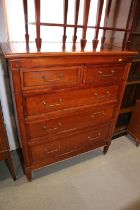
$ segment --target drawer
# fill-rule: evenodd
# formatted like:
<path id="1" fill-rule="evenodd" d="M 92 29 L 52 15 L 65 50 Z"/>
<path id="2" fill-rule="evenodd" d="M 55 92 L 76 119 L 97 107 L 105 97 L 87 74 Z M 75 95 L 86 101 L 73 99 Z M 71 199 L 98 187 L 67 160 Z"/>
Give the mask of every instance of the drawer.
<path id="1" fill-rule="evenodd" d="M 112 119 L 115 105 L 108 105 L 106 106 L 100 106 L 88 109 L 82 110 L 81 112 L 73 114 L 74 115 L 67 115 L 66 117 L 62 117 L 54 119 L 46 120 L 41 120 L 30 122 L 27 125 L 27 129 L 29 134 L 29 138 L 31 139 L 46 136 L 51 134 L 62 133 L 67 132 L 67 133 L 77 129 L 84 128 L 97 125 L 97 124 L 104 123 Z"/>
<path id="2" fill-rule="evenodd" d="M 107 63 L 114 64 L 116 63 L 121 64 L 131 62 L 135 53 L 129 55 L 124 52 L 119 53 L 113 52 L 109 52 L 105 51 L 107 52 L 86 52 L 62 53 L 63 54 L 58 53 L 57 52 L 55 56 L 53 52 L 51 57 L 51 55 L 46 55 L 41 57 L 27 58 L 23 58 L 18 60 L 19 67 L 22 68 L 38 68 L 54 64 L 56 65 L 73 64 L 71 63 L 78 65 L 85 64 L 85 65 L 89 64 L 93 65 L 92 64 L 98 65 L 96 64 L 109 64 Z M 13 66 L 11 61 L 11 63 L 11 69 Z"/>
<path id="3" fill-rule="evenodd" d="M 125 64 L 119 65 L 111 64 L 113 65 L 93 65 L 87 66 L 85 72 L 84 81 L 82 81 L 86 84 L 89 83 L 95 85 L 106 83 L 113 82 L 116 80 L 117 82 L 118 80 L 123 78 L 124 76 L 125 68 Z"/>
<path id="4" fill-rule="evenodd" d="M 119 87 L 118 85 L 115 85 L 111 86 L 94 88 L 82 89 L 68 91 L 64 91 L 55 93 L 50 93 L 27 96 L 25 96 L 25 102 L 26 112 L 27 116 L 35 115 L 54 111 L 60 110 L 73 108 L 83 106 L 94 104 L 98 104 L 102 103 L 115 101 L 117 100 Z"/>
<path id="5" fill-rule="evenodd" d="M 83 147 L 85 147 L 91 145 L 91 146 L 98 143 L 103 142 L 107 142 L 108 135 L 110 126 L 108 124 L 104 124 L 91 130 L 85 131 L 81 133 L 65 137 L 49 143 L 43 143 L 39 145 L 31 145 L 30 148 L 31 159 L 32 163 L 39 162 L 51 157 L 58 157 L 65 154 L 70 152 L 75 151 Z"/>
<path id="6" fill-rule="evenodd" d="M 56 87 L 71 86 L 80 84 L 79 83 L 80 71 L 80 66 L 74 66 L 70 67 L 50 67 L 42 69 L 38 68 L 39 69 L 25 69 L 27 70 L 22 69 L 20 75 L 21 73 L 21 76 L 22 88 L 26 90 L 26 89 L 30 89 L 42 87 L 49 87 L 47 88 Z"/>

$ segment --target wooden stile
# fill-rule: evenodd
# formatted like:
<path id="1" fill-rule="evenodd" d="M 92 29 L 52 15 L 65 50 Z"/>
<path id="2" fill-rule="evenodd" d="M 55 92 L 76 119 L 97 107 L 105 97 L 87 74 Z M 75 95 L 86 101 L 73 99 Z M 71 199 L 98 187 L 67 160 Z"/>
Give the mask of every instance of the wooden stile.
<path id="1" fill-rule="evenodd" d="M 101 41 L 101 49 L 105 48 L 104 47 L 104 45 L 106 37 L 105 38 L 106 30 L 108 29 L 106 29 L 108 22 L 110 12 L 112 1 L 113 0 L 108 0 L 106 6 L 105 12 L 104 25 L 103 33 Z"/>
<path id="2" fill-rule="evenodd" d="M 115 27 L 117 18 L 115 18 L 119 16 L 118 15 L 120 7 L 121 0 L 117 0 L 115 6 L 114 12 L 113 23 L 112 24 L 114 29 Z M 109 48 L 111 49 L 113 44 L 114 38 L 114 31 L 113 29 L 111 34 Z"/>
<path id="3" fill-rule="evenodd" d="M 76 0 L 75 13 L 75 25 L 74 30 L 73 43 L 73 49 L 74 51 L 76 47 L 77 33 L 77 26 L 78 20 L 79 10 L 80 0 Z"/>
<path id="4" fill-rule="evenodd" d="M 35 8 L 35 15 L 36 21 L 34 22 L 28 22 L 28 0 L 23 0 L 24 15 L 25 23 L 25 34 L 26 48 L 28 52 L 29 50 L 29 36 L 28 25 L 36 25 L 36 37 L 35 41 L 36 43 L 37 51 L 40 51 L 42 41 L 40 33 L 40 27 L 42 26 L 59 27 L 63 27 L 62 49 L 65 51 L 66 45 L 66 41 L 67 37 L 66 32 L 67 27 L 75 28 L 74 29 L 73 40 L 73 44 L 72 46 L 73 50 L 76 50 L 77 30 L 77 28 L 81 28 L 83 29 L 82 33 L 81 46 L 81 50 L 84 50 L 87 42 L 86 37 L 87 29 L 90 28 L 95 29 L 95 34 L 94 38 L 92 42 L 93 48 L 93 50 L 96 49 L 99 41 L 98 37 L 99 33 L 99 30 L 102 29 L 103 30 L 103 34 L 101 40 L 101 49 L 105 48 L 104 47 L 106 31 L 111 30 L 110 47 L 111 48 L 114 38 L 114 32 L 116 31 L 125 32 L 124 37 L 122 45 L 122 49 L 126 49 L 128 48 L 132 38 L 132 34 L 136 23 L 136 21 L 135 21 L 137 17 L 139 12 L 140 2 L 139 0 L 131 0 L 131 4 L 128 16 L 127 21 L 126 27 L 122 28 L 116 27 L 116 22 L 119 12 L 121 0 L 116 1 L 116 4 L 114 10 L 114 14 L 112 26 L 110 27 L 107 26 L 109 18 L 109 15 L 111 10 L 112 0 L 107 0 L 106 5 L 104 20 L 104 25 L 102 26 L 100 25 L 104 3 L 106 1 L 102 0 L 99 0 L 98 7 L 97 18 L 97 22 L 95 26 L 89 26 L 88 23 L 90 4 L 91 0 L 84 0 L 83 22 L 82 26 L 78 24 L 79 11 L 80 5 L 80 0 L 75 0 L 75 11 L 74 24 L 67 24 L 68 8 L 68 0 L 64 0 L 64 22 L 62 23 L 54 23 L 40 22 L 40 7 L 41 1 L 39 0 L 34 0 Z M 93 11 L 94 13 L 94 8 L 91 8 Z"/>
<path id="5" fill-rule="evenodd" d="M 90 4 L 90 0 L 85 0 L 84 3 L 84 12 L 83 27 L 83 33 L 81 41 L 81 50 L 85 50 L 84 49 L 86 45 L 86 41 L 87 43 L 86 37 L 87 27 L 89 14 Z"/>
<path id="6" fill-rule="evenodd" d="M 37 38 L 35 39 L 37 50 L 38 51 L 40 51 L 41 47 L 41 43 L 42 41 L 40 35 L 40 0 L 36 0 L 34 1 L 35 3 L 35 10 L 36 24 L 36 32 Z"/>
<path id="7" fill-rule="evenodd" d="M 127 33 L 126 31 L 124 37 L 123 44 L 122 48 L 125 49 L 129 49 L 130 45 L 132 32 L 134 31 L 135 26 L 137 17 L 139 13 L 140 7 L 140 1 L 138 0 L 132 0 L 130 8 L 130 14 L 128 15 L 128 19 L 126 29 L 127 29 L 131 30 Z"/>
<path id="8" fill-rule="evenodd" d="M 98 38 L 98 37 L 100 26 L 101 19 L 102 13 L 104 2 L 104 0 L 100 0 L 99 3 L 99 8 L 97 16 L 97 28 L 96 28 L 94 40 L 92 41 L 93 45 L 93 49 L 96 49 L 99 41 Z"/>
<path id="9" fill-rule="evenodd" d="M 25 23 L 25 34 L 26 48 L 28 52 L 29 50 L 29 39 L 28 26 L 28 9 L 27 0 L 23 0 L 24 15 Z"/>
<path id="10" fill-rule="evenodd" d="M 64 28 L 63 41 L 63 50 L 65 50 L 66 40 L 67 36 L 66 35 L 66 29 L 67 21 L 68 7 L 68 0 L 65 0 L 64 3 Z"/>

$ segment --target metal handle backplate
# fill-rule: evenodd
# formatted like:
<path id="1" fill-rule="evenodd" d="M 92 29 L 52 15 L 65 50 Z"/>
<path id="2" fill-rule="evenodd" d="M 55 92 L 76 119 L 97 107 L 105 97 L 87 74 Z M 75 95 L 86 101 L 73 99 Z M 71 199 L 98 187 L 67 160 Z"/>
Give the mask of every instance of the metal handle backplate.
<path id="1" fill-rule="evenodd" d="M 98 71 L 99 76 L 102 77 L 109 77 L 114 75 L 115 71 L 113 70 L 111 70 L 109 74 L 105 74 L 101 71 Z"/>
<path id="2" fill-rule="evenodd" d="M 49 154 L 57 152 L 59 152 L 61 147 L 60 146 L 59 144 L 58 148 L 57 148 L 53 150 L 48 151 L 48 149 L 46 147 L 44 150 L 45 153 Z"/>
<path id="3" fill-rule="evenodd" d="M 62 98 L 60 98 L 58 103 L 54 104 L 48 104 L 46 100 L 44 100 L 42 101 L 43 105 L 50 107 L 58 106 L 61 105 L 62 101 L 63 101 Z"/>
<path id="4" fill-rule="evenodd" d="M 96 112 L 91 115 L 92 119 L 93 118 L 98 115 L 104 115 L 106 113 L 103 111 L 99 111 L 101 112 Z"/>
<path id="5" fill-rule="evenodd" d="M 100 131 L 96 137 L 92 137 L 88 136 L 88 140 L 91 141 L 93 141 L 99 138 L 100 138 L 101 134 Z"/>
<path id="6" fill-rule="evenodd" d="M 58 79 L 50 80 L 48 79 L 47 75 L 44 75 L 42 76 L 43 82 L 58 82 L 65 76 L 63 75 L 65 74 L 61 73 L 58 75 Z"/>
<path id="7" fill-rule="evenodd" d="M 95 95 L 97 99 L 100 99 L 108 97 L 110 93 L 109 91 L 105 91 L 107 92 L 103 95 L 99 95 L 96 91 L 96 93 L 94 93 L 94 97 Z"/>
<path id="8" fill-rule="evenodd" d="M 53 128 L 50 128 L 50 130 L 46 124 L 45 126 L 44 124 L 43 129 L 47 132 L 59 129 L 62 125 L 62 123 L 60 122 L 58 122 L 57 126 Z"/>

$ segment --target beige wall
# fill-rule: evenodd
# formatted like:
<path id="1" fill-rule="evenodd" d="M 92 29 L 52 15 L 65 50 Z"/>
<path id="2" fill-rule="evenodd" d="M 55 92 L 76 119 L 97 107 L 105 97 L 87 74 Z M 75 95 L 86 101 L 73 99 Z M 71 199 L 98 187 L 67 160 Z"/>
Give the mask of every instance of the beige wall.
<path id="1" fill-rule="evenodd" d="M 6 22 L 4 16 L 3 1 L 4 0 L 0 0 L 0 42 L 6 42 L 8 39 L 8 35 L 7 31 Z"/>
<path id="2" fill-rule="evenodd" d="M 11 151 L 12 150 L 16 149 L 17 142 L 17 138 L 15 122 L 14 117 L 12 105 L 11 96 L 10 92 L 8 75 L 6 69 L 4 69 L 4 62 L 1 56 L 0 57 L 0 100 L 2 107 L 4 118 L 4 120 L 6 127 L 8 138 Z M 4 17 L 4 14 L 2 2 L 4 0 L 0 0 L 0 42 L 6 42 L 8 39 L 6 24 L 6 21 Z"/>

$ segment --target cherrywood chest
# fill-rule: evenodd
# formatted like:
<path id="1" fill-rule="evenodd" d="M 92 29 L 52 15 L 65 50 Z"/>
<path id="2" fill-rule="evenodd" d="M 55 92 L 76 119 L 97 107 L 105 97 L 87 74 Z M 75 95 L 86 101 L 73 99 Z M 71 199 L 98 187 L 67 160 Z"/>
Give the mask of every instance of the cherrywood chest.
<path id="1" fill-rule="evenodd" d="M 20 51 L 18 47 L 15 49 L 8 45 L 4 44 L 2 48 L 8 63 L 11 82 L 11 89 L 13 93 L 13 99 L 15 102 L 15 107 L 17 114 L 19 127 L 26 174 L 29 181 L 32 177 L 32 171 L 42 167 L 100 147 L 104 147 L 103 152 L 106 153 L 109 147 L 119 110 L 132 59 L 136 53 L 125 51 L 97 51 L 87 52 L 83 51 L 77 52 L 38 52 L 22 50 Z"/>

